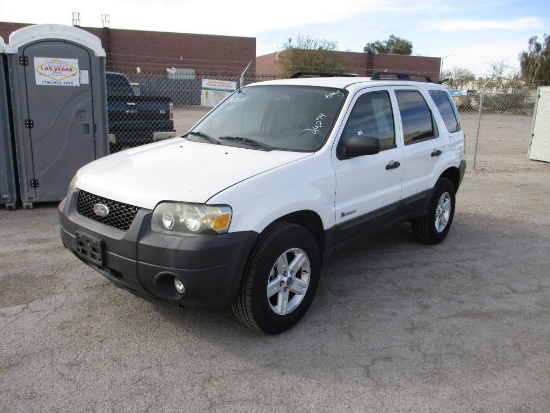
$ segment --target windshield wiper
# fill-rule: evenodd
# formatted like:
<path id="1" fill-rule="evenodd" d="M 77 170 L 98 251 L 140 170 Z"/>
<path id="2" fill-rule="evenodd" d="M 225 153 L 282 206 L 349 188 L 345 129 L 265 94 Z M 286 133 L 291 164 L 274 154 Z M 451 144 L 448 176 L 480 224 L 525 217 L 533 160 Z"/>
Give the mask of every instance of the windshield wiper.
<path id="1" fill-rule="evenodd" d="M 219 140 L 230 141 L 245 145 L 250 147 L 267 151 L 271 151 L 275 148 L 269 145 L 249 138 L 243 137 L 225 136 L 227 137 L 220 137 Z"/>
<path id="2" fill-rule="evenodd" d="M 220 145 L 221 143 L 216 139 L 205 133 L 198 131 L 191 131 L 186 134 L 188 135 L 192 135 L 197 136 L 213 144 L 215 144 Z"/>

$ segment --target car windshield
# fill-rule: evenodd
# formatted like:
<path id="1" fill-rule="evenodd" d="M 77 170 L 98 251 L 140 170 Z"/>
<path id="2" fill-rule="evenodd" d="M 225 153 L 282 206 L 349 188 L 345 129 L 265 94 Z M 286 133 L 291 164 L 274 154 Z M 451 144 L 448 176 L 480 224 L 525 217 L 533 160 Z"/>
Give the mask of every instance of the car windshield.
<path id="1" fill-rule="evenodd" d="M 236 92 L 214 110 L 194 129 L 187 135 L 187 139 L 208 143 L 215 143 L 209 138 L 213 138 L 223 145 L 236 146 L 259 150 L 316 151 L 323 145 L 335 121 L 346 95 L 346 91 L 341 89 L 306 86 L 259 85 L 244 88 L 240 91 Z"/>

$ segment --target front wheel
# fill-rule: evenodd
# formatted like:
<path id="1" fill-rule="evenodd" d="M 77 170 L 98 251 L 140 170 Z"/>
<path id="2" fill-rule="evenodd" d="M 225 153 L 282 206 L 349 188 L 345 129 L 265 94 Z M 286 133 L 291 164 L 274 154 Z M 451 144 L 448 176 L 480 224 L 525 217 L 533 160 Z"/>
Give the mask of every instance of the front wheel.
<path id="1" fill-rule="evenodd" d="M 455 207 L 455 187 L 449 179 L 445 178 L 440 178 L 435 185 L 431 200 L 427 210 L 422 220 L 418 221 L 412 223 L 412 229 L 414 234 L 419 241 L 428 244 L 437 244 L 443 241 L 450 229 L 453 220 Z"/>
<path id="2" fill-rule="evenodd" d="M 261 238 L 254 250 L 245 271 L 240 294 L 232 308 L 235 315 L 243 324 L 252 329 L 270 334 L 278 334 L 294 326 L 306 313 L 314 297 L 319 280 L 320 272 L 320 252 L 314 237 L 305 228 L 289 223 L 277 223 L 268 230 Z"/>

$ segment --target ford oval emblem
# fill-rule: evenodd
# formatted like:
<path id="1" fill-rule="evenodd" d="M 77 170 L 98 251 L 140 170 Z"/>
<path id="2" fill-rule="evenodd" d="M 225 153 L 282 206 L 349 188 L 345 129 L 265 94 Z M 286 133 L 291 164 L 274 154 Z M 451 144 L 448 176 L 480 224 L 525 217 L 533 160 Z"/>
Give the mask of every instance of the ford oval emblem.
<path id="1" fill-rule="evenodd" d="M 109 213 L 110 211 L 108 206 L 104 205 L 105 204 L 98 203 L 93 206 L 93 211 L 97 216 L 102 217 L 106 217 Z"/>

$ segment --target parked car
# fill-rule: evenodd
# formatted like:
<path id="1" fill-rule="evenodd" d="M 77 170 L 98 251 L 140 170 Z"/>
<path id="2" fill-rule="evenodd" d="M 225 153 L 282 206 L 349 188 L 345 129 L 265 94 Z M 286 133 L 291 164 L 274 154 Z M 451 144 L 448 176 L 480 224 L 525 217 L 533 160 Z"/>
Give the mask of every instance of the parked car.
<path id="1" fill-rule="evenodd" d="M 138 96 L 127 77 L 123 73 L 107 72 L 106 77 L 109 139 L 111 152 L 115 152 L 121 149 L 138 146 L 160 140 L 175 137 L 173 118 L 173 107 L 170 97 L 148 96 Z"/>
<path id="2" fill-rule="evenodd" d="M 61 235 L 64 245 L 80 259 L 120 287 L 138 295 L 192 305 L 231 306 L 238 319 L 252 329 L 271 334 L 281 333 L 296 324 L 305 314 L 313 300 L 321 273 L 321 265 L 336 249 L 357 238 L 406 221 L 412 222 L 413 234 L 422 242 L 434 245 L 444 240 L 450 230 L 455 210 L 455 196 L 465 172 L 464 148 L 465 142 L 458 113 L 446 88 L 435 83 L 343 77 L 277 80 L 249 85 L 235 92 L 182 137 L 115 154 L 89 164 L 78 172 L 60 208 Z"/>

